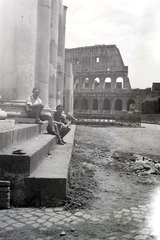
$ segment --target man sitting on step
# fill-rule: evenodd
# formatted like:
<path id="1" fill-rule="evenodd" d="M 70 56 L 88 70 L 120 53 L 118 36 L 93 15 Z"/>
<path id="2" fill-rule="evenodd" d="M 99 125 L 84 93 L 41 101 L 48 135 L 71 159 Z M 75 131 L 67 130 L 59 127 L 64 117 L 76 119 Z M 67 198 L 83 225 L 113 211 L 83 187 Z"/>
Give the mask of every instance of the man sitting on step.
<path id="1" fill-rule="evenodd" d="M 39 89 L 35 87 L 32 92 L 33 92 L 32 96 L 28 97 L 26 101 L 26 109 L 28 116 L 28 117 L 32 118 L 36 118 L 35 123 L 39 124 L 43 124 L 42 120 L 43 121 L 47 120 L 48 121 L 48 125 L 47 130 L 49 127 L 50 131 L 51 132 L 47 132 L 51 134 L 57 135 L 58 141 L 59 144 L 64 145 L 64 144 L 61 139 L 57 128 L 54 121 L 53 121 L 51 113 L 43 113 L 42 110 L 44 107 L 44 106 L 41 99 L 38 96 L 40 92 L 40 90 Z"/>
<path id="2" fill-rule="evenodd" d="M 67 121 L 65 114 L 61 113 L 63 112 L 63 107 L 62 105 L 58 105 L 56 108 L 56 111 L 53 116 L 54 121 L 57 122 L 58 130 L 63 143 L 66 143 L 63 139 L 68 133 L 71 129 L 69 127 L 71 123 L 69 122 L 71 121 Z"/>

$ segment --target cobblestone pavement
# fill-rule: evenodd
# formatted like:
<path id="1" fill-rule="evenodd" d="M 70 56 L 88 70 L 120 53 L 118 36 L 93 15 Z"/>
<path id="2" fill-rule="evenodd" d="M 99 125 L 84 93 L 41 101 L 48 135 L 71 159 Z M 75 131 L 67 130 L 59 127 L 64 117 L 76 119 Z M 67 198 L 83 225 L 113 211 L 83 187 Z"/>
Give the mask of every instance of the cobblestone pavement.
<path id="1" fill-rule="evenodd" d="M 96 216 L 93 210 L 79 210 L 73 213 L 63 210 L 63 208 L 45 208 L 41 209 L 31 208 L 23 208 L 3 210 L 0 211 L 0 239 L 9 239 L 4 237 L 4 233 L 14 231 L 18 231 L 23 228 L 34 229 L 38 229 L 38 231 L 50 231 L 54 227 L 58 227 L 59 234 L 64 240 L 63 235 L 64 235 L 66 239 L 108 239 L 108 240 L 121 239 L 126 240 L 124 239 L 147 240 L 153 239 L 160 240 L 160 230 L 154 224 L 154 217 L 156 217 L 154 211 L 155 206 L 151 203 L 149 204 L 136 206 L 134 207 L 120 209 L 100 216 Z M 114 232 L 107 231 L 102 238 L 98 236 L 95 236 L 99 238 L 88 238 L 83 237 L 79 238 L 78 235 L 79 228 L 89 223 L 97 224 L 105 227 L 109 222 L 117 226 L 128 225 L 128 232 L 119 232 L 118 229 Z M 75 237 L 70 235 L 67 236 L 66 229 L 70 229 L 71 232 L 76 232 L 77 234 Z M 50 236 L 43 238 L 32 238 L 37 240 L 48 239 L 58 239 Z"/>

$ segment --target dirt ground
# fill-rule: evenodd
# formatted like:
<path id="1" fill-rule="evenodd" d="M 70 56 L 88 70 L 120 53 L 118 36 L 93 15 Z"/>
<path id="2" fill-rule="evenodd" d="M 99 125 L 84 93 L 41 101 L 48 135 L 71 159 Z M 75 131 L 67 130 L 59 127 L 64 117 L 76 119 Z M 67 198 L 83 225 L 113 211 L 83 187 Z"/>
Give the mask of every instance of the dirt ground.
<path id="1" fill-rule="evenodd" d="M 69 170 L 68 193 L 68 198 L 63 209 L 73 212 L 83 209 L 87 211 L 93 211 L 97 216 L 112 212 L 119 209 L 128 208 L 132 206 L 144 205 L 146 203 L 150 203 L 160 182 L 160 126 L 143 124 L 141 128 L 117 127 L 76 126 L 75 140 L 72 158 Z M 55 225 L 54 229 L 47 233 L 39 234 L 34 232 L 38 239 L 47 239 L 46 236 L 52 236 L 51 239 L 108 239 L 104 237 L 107 233 L 119 231 L 125 233 L 132 226 L 119 224 L 118 227 L 115 222 L 111 220 L 102 225 L 97 222 L 94 224 L 89 222 L 84 224 L 79 224 L 75 226 L 76 232 L 69 238 L 67 236 L 61 237 L 59 235 L 60 228 Z M 33 231 L 27 232 L 16 232 L 17 239 L 28 239 L 27 237 L 32 235 Z M 9 237 L 9 235 L 7 239 L 14 239 Z M 68 232 L 66 227 L 65 231 Z"/>
<path id="2" fill-rule="evenodd" d="M 72 209 L 80 207 L 85 208 L 85 207 L 95 209 L 103 213 L 105 209 L 116 207 L 121 207 L 125 200 L 125 205 L 133 202 L 140 203 L 142 199 L 142 192 L 148 196 L 148 189 L 153 189 L 152 185 L 157 185 L 159 181 L 160 167 L 160 151 L 159 134 L 160 126 L 144 124 L 142 128 L 109 127 L 105 127 L 77 126 L 75 137 L 75 142 L 72 159 L 70 166 L 68 196 L 70 204 L 66 204 L 66 208 Z M 145 197 L 143 195 L 143 202 Z"/>
<path id="3" fill-rule="evenodd" d="M 70 165 L 68 195 L 69 200 L 66 204 L 66 209 L 73 211 L 81 208 L 93 210 L 98 216 L 116 210 L 146 204 L 151 201 L 160 182 L 160 151 L 159 136 L 160 126 L 143 124 L 142 128 L 97 127 L 87 126 L 77 126 L 77 129 L 75 137 L 75 143 L 72 160 Z M 111 221 L 103 228 L 97 225 L 92 226 L 88 224 L 85 226 L 83 225 L 80 231 L 91 237 L 85 239 L 93 239 L 90 234 L 91 232 L 100 239 L 103 239 L 104 233 L 113 232 L 118 229 L 122 232 L 127 232 L 129 225 L 117 226 Z"/>

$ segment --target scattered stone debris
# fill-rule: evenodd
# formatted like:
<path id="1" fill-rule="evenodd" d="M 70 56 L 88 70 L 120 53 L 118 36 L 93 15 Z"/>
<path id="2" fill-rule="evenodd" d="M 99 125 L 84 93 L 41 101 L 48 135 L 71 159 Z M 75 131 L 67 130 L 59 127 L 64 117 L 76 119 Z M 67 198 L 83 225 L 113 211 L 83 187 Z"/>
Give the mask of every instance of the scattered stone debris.
<path id="1" fill-rule="evenodd" d="M 160 165 L 159 160 L 155 160 L 150 158 L 146 156 L 143 156 L 136 154 L 117 152 L 115 152 L 112 156 L 113 159 L 117 160 L 123 164 L 124 164 L 124 168 L 125 168 L 127 164 L 127 168 L 128 172 L 133 172 L 138 174 L 139 175 L 159 174 L 158 175 L 160 174 Z"/>
<path id="2" fill-rule="evenodd" d="M 60 234 L 60 236 L 65 236 L 66 234 L 65 230 L 64 232 L 63 230 Z"/>
<path id="3" fill-rule="evenodd" d="M 71 232 L 75 232 L 75 228 L 71 228 Z"/>

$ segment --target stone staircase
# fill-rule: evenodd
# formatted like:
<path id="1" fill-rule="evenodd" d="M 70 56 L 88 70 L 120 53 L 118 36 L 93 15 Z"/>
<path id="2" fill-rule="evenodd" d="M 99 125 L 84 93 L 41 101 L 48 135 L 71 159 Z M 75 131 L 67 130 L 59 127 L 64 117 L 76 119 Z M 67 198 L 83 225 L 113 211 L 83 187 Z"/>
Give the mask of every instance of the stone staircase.
<path id="1" fill-rule="evenodd" d="M 15 124 L 14 128 L 0 132 L 0 180 L 10 181 L 10 194 L 11 204 L 15 207 L 29 207 L 33 206 L 37 207 L 44 206 L 50 207 L 61 206 L 66 198 L 67 179 L 69 163 L 71 158 L 74 138 L 75 126 L 71 126 L 72 129 L 66 137 L 67 144 L 63 145 L 57 145 L 57 140 L 56 136 L 47 134 L 46 132 L 47 122 L 44 122 L 44 124 L 40 125 L 32 123 L 28 124 L 23 123 Z"/>

